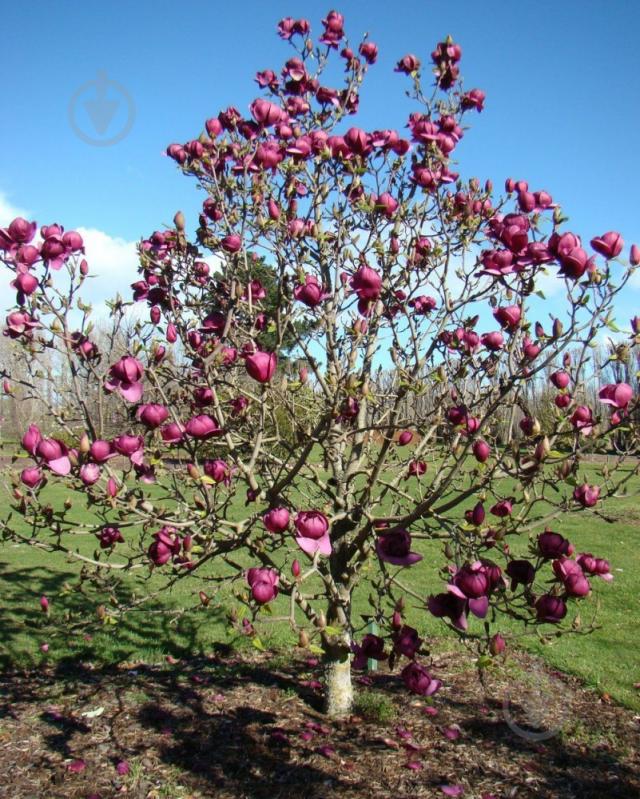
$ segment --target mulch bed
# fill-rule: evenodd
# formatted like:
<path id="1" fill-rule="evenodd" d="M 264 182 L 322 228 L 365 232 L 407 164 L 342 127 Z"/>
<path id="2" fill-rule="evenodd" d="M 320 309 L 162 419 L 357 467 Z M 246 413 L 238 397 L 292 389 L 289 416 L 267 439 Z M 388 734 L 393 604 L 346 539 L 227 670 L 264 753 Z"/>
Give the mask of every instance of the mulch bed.
<path id="1" fill-rule="evenodd" d="M 290 657 L 222 652 L 208 658 L 155 665 L 127 664 L 108 670 L 93 669 L 90 664 L 0 676 L 0 796 L 13 799 L 102 798 L 125 796 L 135 799 L 286 799 L 374 799 L 423 799 L 458 795 L 466 799 L 599 799 L 640 797 L 640 716 L 580 687 L 577 681 L 553 671 L 528 655 L 518 654 L 491 671 L 482 686 L 470 664 L 458 652 L 437 657 L 435 672 L 445 683 L 440 692 L 428 700 L 408 694 L 397 678 L 382 668 L 360 680 L 357 690 L 369 701 L 358 704 L 362 715 L 335 724 L 321 714 L 320 667 L 300 653 Z"/>

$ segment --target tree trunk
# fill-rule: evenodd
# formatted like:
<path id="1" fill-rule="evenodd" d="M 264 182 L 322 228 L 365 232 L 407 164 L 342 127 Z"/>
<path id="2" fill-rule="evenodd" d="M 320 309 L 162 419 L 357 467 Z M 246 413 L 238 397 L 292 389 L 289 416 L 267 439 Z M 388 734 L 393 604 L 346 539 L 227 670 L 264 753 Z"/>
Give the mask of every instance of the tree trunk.
<path id="1" fill-rule="evenodd" d="M 325 711 L 328 716 L 334 719 L 339 719 L 347 717 L 351 714 L 353 702 L 353 689 L 351 677 L 351 659 L 348 650 L 335 650 L 325 654 L 324 660 L 325 672 Z"/>
<path id="2" fill-rule="evenodd" d="M 349 589 L 344 584 L 338 583 L 337 586 L 340 599 L 338 603 L 329 605 L 327 619 L 330 626 L 339 628 L 341 633 L 327 636 L 324 640 L 325 698 L 325 713 L 333 719 L 339 719 L 347 717 L 351 714 L 353 702 L 353 688 L 351 678 L 351 597 Z M 336 552 L 331 556 L 334 564 Z"/>

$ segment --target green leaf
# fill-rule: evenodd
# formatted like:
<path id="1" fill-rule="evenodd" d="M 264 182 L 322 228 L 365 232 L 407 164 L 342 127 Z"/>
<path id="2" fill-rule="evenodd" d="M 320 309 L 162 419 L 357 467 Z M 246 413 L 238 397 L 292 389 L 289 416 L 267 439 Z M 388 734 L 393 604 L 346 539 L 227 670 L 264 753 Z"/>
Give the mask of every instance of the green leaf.
<path id="1" fill-rule="evenodd" d="M 252 643 L 255 648 L 262 652 L 266 651 L 266 648 L 260 638 L 256 636 L 252 639 Z"/>

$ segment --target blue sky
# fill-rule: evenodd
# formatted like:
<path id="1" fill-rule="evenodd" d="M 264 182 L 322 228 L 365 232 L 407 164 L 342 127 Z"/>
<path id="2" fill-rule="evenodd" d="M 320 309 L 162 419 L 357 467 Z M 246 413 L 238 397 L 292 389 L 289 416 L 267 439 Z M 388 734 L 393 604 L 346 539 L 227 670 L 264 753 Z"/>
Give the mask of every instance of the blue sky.
<path id="1" fill-rule="evenodd" d="M 3 46 L 0 52 L 4 111 L 0 139 L 0 211 L 26 210 L 41 223 L 54 221 L 103 233 L 93 259 L 103 271 L 124 245 L 168 222 L 179 207 L 194 221 L 202 196 L 162 153 L 168 143 L 197 137 L 205 119 L 232 103 L 243 111 L 257 94 L 254 72 L 269 67 L 278 70 L 291 51 L 275 34 L 275 22 L 284 15 L 307 16 L 317 32 L 322 15 L 332 6 L 314 2 L 164 2 L 160 0 L 46 3 L 34 2 L 29 20 L 20 4 L 8 4 L 3 11 Z M 411 108 L 403 94 L 406 79 L 392 71 L 396 60 L 411 51 L 427 62 L 433 45 L 449 32 L 463 47 L 462 71 L 467 88 L 480 87 L 488 94 L 484 113 L 473 118 L 473 126 L 457 150 L 461 173 L 502 184 L 507 175 L 528 180 L 532 188 L 549 190 L 571 219 L 570 226 L 587 238 L 613 228 L 620 231 L 628 242 L 640 239 L 637 193 L 640 179 L 637 144 L 640 127 L 640 74 L 637 44 L 640 3 L 581 0 L 510 3 L 487 0 L 374 2 L 344 2 L 335 7 L 346 15 L 346 29 L 353 42 L 366 30 L 381 52 L 363 94 L 358 122 L 364 127 L 402 127 Z M 68 105 L 78 89 L 102 71 L 126 88 L 135 105 L 135 122 L 125 139 L 109 147 L 90 146 L 75 134 L 69 121 Z M 111 124 L 118 129 L 125 111 L 122 105 Z M 113 273 L 124 287 L 129 282 L 115 266 Z M 637 298 L 628 296 L 629 309 Z"/>

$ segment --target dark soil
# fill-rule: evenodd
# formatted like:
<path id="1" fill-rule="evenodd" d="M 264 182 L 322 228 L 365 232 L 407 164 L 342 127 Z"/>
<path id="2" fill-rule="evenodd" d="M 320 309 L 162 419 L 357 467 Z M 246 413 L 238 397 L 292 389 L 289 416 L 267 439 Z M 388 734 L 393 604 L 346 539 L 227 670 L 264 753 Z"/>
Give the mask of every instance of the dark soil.
<path id="1" fill-rule="evenodd" d="M 329 722 L 320 711 L 319 668 L 311 658 L 227 653 L 205 659 L 151 666 L 129 663 L 105 672 L 81 665 L 65 670 L 7 674 L 0 678 L 0 796 L 15 799 L 43 799 L 127 796 L 136 799 L 285 799 L 362 799 L 443 797 L 458 789 L 463 799 L 596 799 L 640 797 L 640 718 L 526 655 L 513 656 L 488 673 L 483 687 L 471 665 L 458 654 L 440 657 L 433 668 L 445 684 L 439 693 L 428 700 L 409 694 L 397 677 L 382 669 L 359 680 L 359 715 L 340 723 Z"/>

